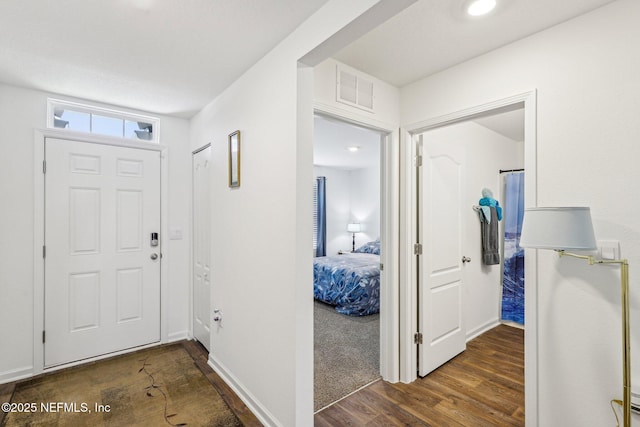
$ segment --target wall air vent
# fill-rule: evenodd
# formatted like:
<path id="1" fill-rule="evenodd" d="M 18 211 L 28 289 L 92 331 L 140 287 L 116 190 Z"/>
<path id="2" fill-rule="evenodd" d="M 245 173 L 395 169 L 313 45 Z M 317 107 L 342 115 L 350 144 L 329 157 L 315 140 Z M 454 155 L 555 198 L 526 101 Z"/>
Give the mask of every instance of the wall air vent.
<path id="1" fill-rule="evenodd" d="M 361 109 L 371 112 L 374 112 L 374 83 L 371 81 L 343 68 L 338 65 L 337 70 L 336 89 L 337 101 Z"/>

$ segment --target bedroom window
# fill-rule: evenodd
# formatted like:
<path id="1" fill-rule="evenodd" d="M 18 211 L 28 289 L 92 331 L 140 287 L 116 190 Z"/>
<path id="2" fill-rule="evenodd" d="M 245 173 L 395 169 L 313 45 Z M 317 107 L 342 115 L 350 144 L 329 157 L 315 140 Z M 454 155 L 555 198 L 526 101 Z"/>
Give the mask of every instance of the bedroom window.
<path id="1" fill-rule="evenodd" d="M 135 140 L 155 143 L 159 142 L 158 135 L 159 119 L 150 117 L 92 106 L 53 99 L 48 99 L 47 127 L 119 138 Z"/>

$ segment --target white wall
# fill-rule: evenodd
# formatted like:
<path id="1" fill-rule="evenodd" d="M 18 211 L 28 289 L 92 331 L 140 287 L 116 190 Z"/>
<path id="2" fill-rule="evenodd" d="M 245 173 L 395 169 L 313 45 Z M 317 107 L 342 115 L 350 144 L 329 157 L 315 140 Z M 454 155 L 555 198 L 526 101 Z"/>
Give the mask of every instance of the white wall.
<path id="1" fill-rule="evenodd" d="M 331 0 L 191 120 L 192 148 L 212 142 L 212 197 L 213 201 L 212 236 L 212 304 L 223 311 L 223 324 L 212 330 L 210 362 L 259 416 L 264 423 L 288 426 L 312 426 L 313 401 L 312 378 L 313 369 L 312 313 L 312 252 L 297 249 L 311 246 L 313 159 L 312 97 L 298 81 L 301 75 L 312 88 L 311 76 L 303 66 L 299 72 L 297 61 L 317 46 L 338 48 L 406 6 L 409 2 L 364 0 L 346 2 Z M 230 190 L 227 186 L 227 135 L 236 130 L 242 131 L 242 183 L 239 189 Z M 357 31 L 338 31 L 351 23 Z M 327 44 L 322 42 L 335 35 Z"/>
<path id="2" fill-rule="evenodd" d="M 351 171 L 350 176 L 351 212 L 351 221 L 359 222 L 362 226 L 362 232 L 356 234 L 356 249 L 363 244 L 374 240 L 380 237 L 380 162 L 378 158 L 377 165 L 370 167 Z"/>
<path id="3" fill-rule="evenodd" d="M 19 376 L 31 374 L 33 368 L 34 316 L 33 308 L 34 228 L 34 174 L 33 165 L 34 129 L 46 128 L 47 93 L 0 84 L 0 117 L 4 118 L 0 132 L 0 325 L 5 325 L 0 331 L 0 340 L 3 344 L 0 354 L 0 383 Z M 159 117 L 161 121 L 161 144 L 168 147 L 169 188 L 168 192 L 169 224 L 183 229 L 184 240 L 164 240 L 165 247 L 163 262 L 168 263 L 168 296 L 167 331 L 170 339 L 185 338 L 188 330 L 188 301 L 190 240 L 188 235 L 190 194 L 183 189 L 190 187 L 189 127 L 186 120 L 156 115 L 146 112 L 139 113 Z M 90 101 L 75 100 L 91 104 Z"/>
<path id="4" fill-rule="evenodd" d="M 389 126 L 396 129 L 400 119 L 400 93 L 398 88 L 356 69 L 348 66 L 332 58 L 329 58 L 314 67 L 314 103 L 316 107 L 326 111 L 352 117 L 373 125 L 377 124 L 382 127 Z M 374 83 L 374 111 L 372 112 L 343 103 L 337 101 L 336 87 L 337 71 L 337 66 L 356 75 L 361 76 Z"/>
<path id="5" fill-rule="evenodd" d="M 351 171 L 328 167 L 314 166 L 314 177 L 323 176 L 327 177 L 326 188 L 327 230 L 327 256 L 336 255 L 339 250 L 352 251 L 352 234 L 347 232 L 347 224 L 353 222 L 360 222 L 364 231 L 355 235 L 356 249 L 363 244 L 380 237 L 380 169 L 379 161 L 376 165 L 368 168 L 356 169 Z"/>
<path id="6" fill-rule="evenodd" d="M 471 262 L 464 266 L 464 291 L 463 302 L 464 308 L 463 319 L 468 338 L 473 337 L 496 325 L 499 321 L 502 277 L 501 272 L 501 265 L 483 265 L 482 259 L 480 222 L 477 213 L 472 209 L 472 205 L 477 205 L 483 188 L 491 189 L 495 198 L 499 199 L 502 182 L 499 169 L 509 169 L 522 168 L 524 159 L 522 152 L 523 143 L 514 141 L 471 121 L 468 121 L 429 131 L 424 134 L 425 147 L 432 141 L 445 143 L 453 149 L 465 153 L 466 163 L 464 179 L 462 219 L 464 228 L 463 255 L 471 257 Z M 504 206 L 503 200 L 498 201 Z"/>
<path id="7" fill-rule="evenodd" d="M 538 206 L 591 205 L 596 235 L 599 239 L 615 239 L 621 242 L 623 256 L 629 258 L 631 267 L 632 347 L 635 390 L 640 384 L 640 335 L 633 325 L 638 325 L 639 285 L 636 269 L 640 264 L 640 216 L 635 214 L 640 206 L 637 195 L 637 184 L 640 180 L 638 161 L 640 154 L 640 123 L 638 116 L 640 93 L 640 53 L 634 41 L 640 40 L 640 3 L 633 0 L 619 0 L 602 8 L 403 88 L 401 92 L 403 123 L 412 123 L 482 104 L 537 88 L 537 176 Z M 552 252 L 539 250 L 538 285 L 538 372 L 539 426 L 590 426 L 613 425 L 614 420 L 609 403 L 612 398 L 621 398 L 621 364 L 619 270 L 613 267 L 590 266 L 580 260 L 560 259 Z"/>

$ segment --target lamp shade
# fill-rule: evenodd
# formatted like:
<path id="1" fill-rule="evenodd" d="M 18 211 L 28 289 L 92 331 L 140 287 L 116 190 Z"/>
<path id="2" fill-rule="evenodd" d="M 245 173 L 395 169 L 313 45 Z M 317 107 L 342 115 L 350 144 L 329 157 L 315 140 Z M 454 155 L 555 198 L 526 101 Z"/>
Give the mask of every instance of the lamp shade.
<path id="1" fill-rule="evenodd" d="M 357 233 L 357 232 L 361 232 L 361 224 L 359 223 L 349 223 L 347 227 L 348 232 Z"/>
<path id="2" fill-rule="evenodd" d="M 589 207 L 538 207 L 525 210 L 520 241 L 520 246 L 527 248 L 562 250 L 593 250 L 597 248 Z"/>

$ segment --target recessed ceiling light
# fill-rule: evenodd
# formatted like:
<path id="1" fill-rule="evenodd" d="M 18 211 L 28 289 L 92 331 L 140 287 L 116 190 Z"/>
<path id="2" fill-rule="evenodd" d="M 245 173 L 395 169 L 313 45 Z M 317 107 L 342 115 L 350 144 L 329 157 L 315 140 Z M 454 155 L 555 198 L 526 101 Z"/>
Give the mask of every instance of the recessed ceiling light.
<path id="1" fill-rule="evenodd" d="M 355 152 L 359 151 L 360 147 L 358 146 L 351 146 L 347 147 L 347 150 L 351 152 Z"/>
<path id="2" fill-rule="evenodd" d="M 467 13 L 472 16 L 481 16 L 486 14 L 492 11 L 496 6 L 496 0 L 475 0 L 469 4 L 467 9 Z"/>

